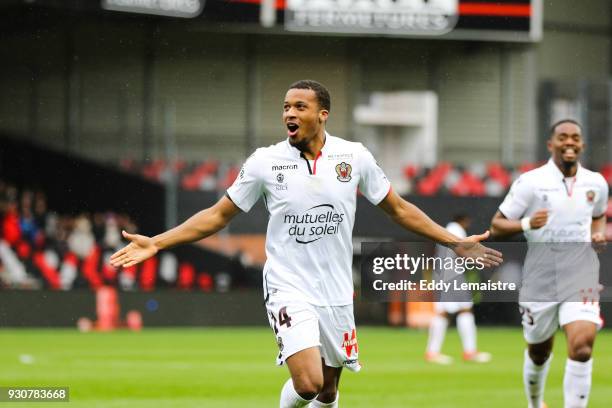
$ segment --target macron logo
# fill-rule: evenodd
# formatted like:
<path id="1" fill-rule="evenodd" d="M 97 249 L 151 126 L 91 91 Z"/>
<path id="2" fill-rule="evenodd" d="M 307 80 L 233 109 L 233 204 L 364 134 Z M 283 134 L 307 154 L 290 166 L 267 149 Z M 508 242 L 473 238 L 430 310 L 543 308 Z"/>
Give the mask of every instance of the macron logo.
<path id="1" fill-rule="evenodd" d="M 297 164 L 294 164 L 290 165 L 273 165 L 272 167 L 272 171 L 291 170 L 298 169 L 298 165 Z"/>

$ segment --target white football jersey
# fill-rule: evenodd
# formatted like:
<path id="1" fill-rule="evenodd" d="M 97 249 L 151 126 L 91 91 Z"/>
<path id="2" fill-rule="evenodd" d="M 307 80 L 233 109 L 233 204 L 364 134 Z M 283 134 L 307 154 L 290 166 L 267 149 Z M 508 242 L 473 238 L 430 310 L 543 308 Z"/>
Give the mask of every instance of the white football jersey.
<path id="1" fill-rule="evenodd" d="M 450 232 L 458 238 L 463 239 L 467 237 L 467 233 L 465 229 L 458 223 L 453 220 L 446 225 L 445 229 Z M 451 257 L 456 257 L 456 253 L 453 250 L 446 246 L 438 244 L 436 244 L 436 257 L 442 258 Z"/>
<path id="2" fill-rule="evenodd" d="M 454 235 L 461 239 L 463 239 L 467 237 L 467 233 L 465 229 L 458 223 L 454 221 L 453 221 L 449 223 L 448 223 L 445 228 Z"/>
<path id="3" fill-rule="evenodd" d="M 513 184 L 508 194 L 499 208 L 500 212 L 508 219 L 517 220 L 525 216 L 530 216 L 539 209 L 548 209 L 548 220 L 545 226 L 525 232 L 526 239 L 530 242 L 566 243 L 591 242 L 591 228 L 592 218 L 601 216 L 605 213 L 608 201 L 608 185 L 602 175 L 584 168 L 579 165 L 575 177 L 567 179 L 551 159 L 545 165 L 522 174 Z"/>
<path id="4" fill-rule="evenodd" d="M 375 205 L 379 204 L 390 192 L 390 183 L 370 153 L 362 144 L 331 136 L 326 133 L 325 143 L 316 160 L 309 161 L 286 140 L 272 146 L 257 149 L 245 162 L 235 182 L 227 191 L 227 195 L 242 211 L 248 212 L 261 196 L 269 213 L 266 241 L 267 260 L 263 272 L 264 297 L 272 296 L 276 299 L 294 300 L 299 299 L 318 306 L 332 306 L 353 304 L 352 263 L 352 231 L 354 223 L 358 188 L 365 197 Z"/>

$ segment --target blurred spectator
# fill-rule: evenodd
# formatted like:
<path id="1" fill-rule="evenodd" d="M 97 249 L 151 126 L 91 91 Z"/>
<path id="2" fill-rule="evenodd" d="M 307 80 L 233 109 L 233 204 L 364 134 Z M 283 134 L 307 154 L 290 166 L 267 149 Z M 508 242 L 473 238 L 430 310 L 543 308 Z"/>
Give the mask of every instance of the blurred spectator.
<path id="1" fill-rule="evenodd" d="M 6 209 L 3 215 L 2 226 L 2 236 L 4 240 L 11 246 L 16 244 L 20 241 L 21 237 L 21 230 L 17 208 L 16 202 L 12 201 L 8 201 L 6 205 Z"/>
<path id="2" fill-rule="evenodd" d="M 94 247 L 95 243 L 95 238 L 92 229 L 91 223 L 85 215 L 80 215 L 75 221 L 73 230 L 68 239 L 68 249 L 75 254 L 81 259 L 85 259 L 90 254 Z"/>
<path id="3" fill-rule="evenodd" d="M 46 197 L 42 191 L 36 191 L 34 198 L 34 210 L 33 208 L 35 222 L 38 227 L 43 230 L 47 227 L 47 219 L 48 215 L 47 210 L 47 204 Z"/>
<path id="4" fill-rule="evenodd" d="M 103 240 L 100 240 L 104 245 L 108 250 L 109 248 L 113 252 L 117 250 L 123 246 L 122 238 L 120 229 L 118 224 L 117 219 L 113 214 L 109 214 L 106 218 L 104 226 L 104 231 Z M 136 229 L 135 227 L 131 227 L 130 230 Z"/>

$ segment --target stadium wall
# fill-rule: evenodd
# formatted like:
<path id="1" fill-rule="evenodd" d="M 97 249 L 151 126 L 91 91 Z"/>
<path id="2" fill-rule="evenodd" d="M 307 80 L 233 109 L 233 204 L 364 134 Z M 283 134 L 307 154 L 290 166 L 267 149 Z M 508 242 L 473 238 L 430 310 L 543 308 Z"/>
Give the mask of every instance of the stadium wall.
<path id="1" fill-rule="evenodd" d="M 267 326 L 267 320 L 261 290 L 251 289 L 224 293 L 203 293 L 168 291 L 140 292 L 119 292 L 120 317 L 123 321 L 128 311 L 135 310 L 141 313 L 145 327 L 182 326 Z M 66 292 L 48 291 L 3 291 L 0 297 L 0 327 L 76 327 L 77 320 L 82 317 L 96 320 L 96 296 L 92 291 L 79 290 Z M 475 314 L 479 324 L 520 326 L 520 316 L 516 303 L 482 303 L 475 305 Z M 355 305 L 355 314 L 358 325 L 388 325 L 387 303 L 366 302 L 356 298 Z M 612 306 L 605 302 L 602 306 L 602 315 L 607 322 L 612 317 Z"/>
<path id="2" fill-rule="evenodd" d="M 170 291 L 140 292 L 139 293 L 119 292 L 119 299 L 122 320 L 128 311 L 136 310 L 142 313 L 144 326 L 230 326 L 243 325 L 262 326 L 267 325 L 266 313 L 261 290 L 250 289 L 225 293 L 201 293 Z M 51 291 L 3 291 L 0 297 L 0 327 L 75 327 L 77 321 L 81 316 L 96 320 L 96 297 L 94 292 L 88 291 L 55 292 Z M 358 303 L 356 307 L 357 318 L 363 324 L 386 324 L 386 304 Z"/>
<path id="3" fill-rule="evenodd" d="M 611 49 L 611 39 L 612 15 L 610 2 L 606 0 L 592 0 L 587 3 L 570 0 L 545 1 L 544 12 L 544 35 L 542 41 L 537 48 L 537 59 L 539 78 L 545 80 L 555 79 L 560 80 L 596 80 L 609 78 L 611 71 L 610 63 Z"/>
<path id="4" fill-rule="evenodd" d="M 92 213 L 98 211 L 111 211 L 128 213 L 133 217 L 143 233 L 152 233 L 158 231 L 163 224 L 165 213 L 164 188 L 161 184 L 149 182 L 138 176 L 123 173 L 111 167 L 106 167 L 81 158 L 60 153 L 48 148 L 41 148 L 28 142 L 19 141 L 4 134 L 0 150 L 0 173 L 2 178 L 16 184 L 20 187 L 39 188 L 45 192 L 51 209 L 68 214 Z"/>
<path id="5" fill-rule="evenodd" d="M 4 37 L 0 55 L 5 64 L 0 67 L 0 129 L 35 141 L 97 159 L 115 161 L 121 157 L 156 158 L 164 155 L 164 130 L 169 119 L 165 113 L 173 104 L 175 113 L 174 129 L 181 158 L 191 160 L 214 158 L 242 161 L 253 147 L 277 142 L 284 133 L 280 121 L 281 100 L 287 85 L 299 77 L 314 77 L 329 85 L 334 100 L 329 128 L 331 133 L 359 140 L 361 130 L 353 125 L 351 109 L 375 91 L 434 90 L 440 95 L 439 158 L 463 164 L 490 159 L 532 160 L 537 149 L 536 120 L 537 84 L 543 79 L 607 78 L 609 74 L 610 34 L 610 12 L 606 0 L 593 0 L 587 8 L 569 0 L 545 2 L 544 40 L 537 45 L 412 39 L 252 34 L 238 30 L 214 31 L 202 23 L 184 24 L 169 20 L 152 20 L 144 17 L 120 18 L 93 16 L 48 16 L 43 25 L 35 17 Z M 509 140 L 513 147 L 509 157 L 501 157 L 501 146 Z"/>

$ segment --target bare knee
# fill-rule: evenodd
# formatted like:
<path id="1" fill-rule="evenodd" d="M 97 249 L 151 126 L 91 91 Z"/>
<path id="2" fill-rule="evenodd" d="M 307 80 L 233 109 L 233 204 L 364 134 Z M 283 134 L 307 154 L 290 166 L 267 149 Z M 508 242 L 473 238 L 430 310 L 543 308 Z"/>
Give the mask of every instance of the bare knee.
<path id="1" fill-rule="evenodd" d="M 570 346 L 569 353 L 569 358 L 574 361 L 585 362 L 591 359 L 592 351 L 592 344 L 587 341 L 579 341 Z"/>
<path id="2" fill-rule="evenodd" d="M 304 375 L 293 379 L 294 388 L 297 394 L 298 394 L 303 398 L 307 400 L 313 399 L 322 391 L 323 387 L 323 379 L 322 375 Z"/>
<path id="3" fill-rule="evenodd" d="M 543 343 L 537 344 L 530 344 L 528 347 L 528 353 L 530 358 L 534 364 L 539 365 L 543 365 L 549 358 L 552 351 L 552 347 L 553 343 L 551 339 Z"/>
<path id="4" fill-rule="evenodd" d="M 568 345 L 568 355 L 571 360 L 582 362 L 586 362 L 591 358 L 593 346 L 596 337 L 597 327 L 595 323 L 584 321 L 575 321 L 568 324 L 563 327 L 566 333 Z"/>
<path id="5" fill-rule="evenodd" d="M 529 352 L 529 356 L 531 360 L 532 360 L 534 364 L 539 366 L 544 364 L 548 359 L 550 357 L 550 353 L 538 352 Z"/>

